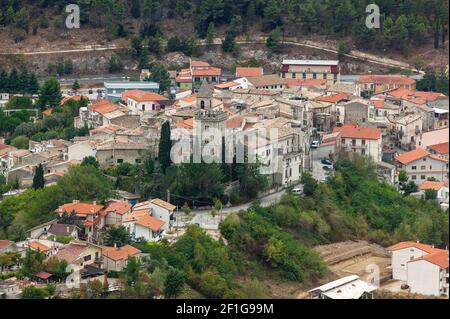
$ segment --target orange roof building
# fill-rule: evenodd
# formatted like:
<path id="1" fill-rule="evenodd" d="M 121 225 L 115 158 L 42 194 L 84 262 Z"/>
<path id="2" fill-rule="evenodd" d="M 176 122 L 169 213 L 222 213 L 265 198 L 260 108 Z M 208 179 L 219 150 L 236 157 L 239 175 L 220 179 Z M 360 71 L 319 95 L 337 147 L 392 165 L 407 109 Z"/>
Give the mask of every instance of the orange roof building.
<path id="1" fill-rule="evenodd" d="M 361 139 L 374 140 L 379 140 L 381 137 L 382 133 L 380 129 L 372 128 L 365 128 L 354 125 L 353 125 L 348 124 L 341 127 L 338 127 L 333 130 L 333 133 L 340 132 L 341 134 L 341 138 Z"/>
<path id="2" fill-rule="evenodd" d="M 105 207 L 101 205 L 97 205 L 96 202 L 91 203 L 93 204 L 88 203 L 84 203 L 77 201 L 73 201 L 73 203 L 71 203 L 65 204 L 59 207 L 55 210 L 55 213 L 60 214 L 60 215 L 64 213 L 70 214 L 74 212 L 79 216 L 85 217 L 88 215 L 95 215 L 101 211 L 101 210 Z"/>
<path id="3" fill-rule="evenodd" d="M 127 91 L 122 92 L 122 101 L 127 102 L 129 98 L 137 102 L 143 102 L 156 101 L 154 102 L 166 101 L 169 99 L 165 97 L 156 93 L 143 91 L 141 90 L 131 90 Z"/>
<path id="4" fill-rule="evenodd" d="M 235 74 L 236 78 L 247 77 L 261 76 L 265 74 L 264 73 L 263 68 L 259 67 L 237 67 L 236 70 Z"/>
<path id="5" fill-rule="evenodd" d="M 112 260 L 113 261 L 121 261 L 119 260 L 126 261 L 130 256 L 134 256 L 141 253 L 142 252 L 138 249 L 130 245 L 124 245 L 126 246 L 118 247 L 104 247 L 102 248 L 102 252 L 103 256 Z M 111 270 L 113 269 L 109 269 L 107 270 Z"/>
<path id="6" fill-rule="evenodd" d="M 334 103 L 334 104 L 338 103 L 342 101 L 346 101 L 350 95 L 349 93 L 342 92 L 327 96 L 322 96 L 315 99 L 317 101 L 321 102 Z"/>
<path id="7" fill-rule="evenodd" d="M 442 155 L 447 155 L 448 157 L 449 151 L 449 142 L 445 142 L 447 143 L 442 143 L 428 146 L 428 148 L 432 153 Z"/>
<path id="8" fill-rule="evenodd" d="M 425 157 L 427 157 L 431 154 L 429 152 L 423 149 L 418 148 L 402 154 L 399 155 L 394 159 L 400 163 L 406 165 L 417 160 L 421 159 Z"/>

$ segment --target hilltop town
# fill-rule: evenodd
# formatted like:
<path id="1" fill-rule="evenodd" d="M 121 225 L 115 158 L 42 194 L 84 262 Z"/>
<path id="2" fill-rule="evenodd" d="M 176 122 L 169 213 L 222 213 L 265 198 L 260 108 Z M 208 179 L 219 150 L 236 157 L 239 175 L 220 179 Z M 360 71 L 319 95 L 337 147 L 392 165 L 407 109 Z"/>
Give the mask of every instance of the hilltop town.
<path id="1" fill-rule="evenodd" d="M 316 298 L 373 298 L 382 291 L 413 296 L 448 296 L 448 225 L 449 97 L 439 92 L 419 89 L 428 76 L 421 80 L 402 75 L 359 75 L 352 81 L 343 81 L 339 60 L 284 60 L 274 75 L 259 67 L 238 67 L 232 76 L 224 76 L 222 69 L 203 61 L 191 59 L 188 68 L 171 71 L 163 82 L 152 81 L 159 68 L 143 69 L 138 81 L 107 81 L 100 87 L 85 87 L 75 82 L 67 88 L 51 77 L 37 90 L 30 86 L 1 91 L 0 129 L 3 137 L 0 146 L 2 199 L 0 203 L 0 295 L 6 298 L 32 297 L 87 298 L 122 297 L 249 298 L 253 297 Z M 237 288 L 232 288 L 237 273 L 251 264 L 259 272 L 271 271 L 278 284 L 256 283 L 247 269 Z M 379 268 L 380 278 L 373 278 L 366 270 L 367 264 Z"/>

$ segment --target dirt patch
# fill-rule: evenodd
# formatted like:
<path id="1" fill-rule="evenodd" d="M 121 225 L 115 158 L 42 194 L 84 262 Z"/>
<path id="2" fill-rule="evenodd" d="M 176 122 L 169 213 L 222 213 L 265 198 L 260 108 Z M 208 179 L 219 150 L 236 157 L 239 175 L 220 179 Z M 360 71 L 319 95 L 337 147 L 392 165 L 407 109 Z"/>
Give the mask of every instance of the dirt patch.
<path id="1" fill-rule="evenodd" d="M 384 281 L 390 278 L 391 272 L 390 265 L 391 261 L 388 252 L 382 247 L 378 245 L 369 243 L 365 241 L 345 241 L 347 242 L 333 243 L 335 244 L 317 246 L 314 248 L 322 257 L 327 264 L 331 272 L 339 277 L 343 277 L 355 274 L 366 280 L 373 275 L 372 271 L 379 271 L 380 281 Z"/>

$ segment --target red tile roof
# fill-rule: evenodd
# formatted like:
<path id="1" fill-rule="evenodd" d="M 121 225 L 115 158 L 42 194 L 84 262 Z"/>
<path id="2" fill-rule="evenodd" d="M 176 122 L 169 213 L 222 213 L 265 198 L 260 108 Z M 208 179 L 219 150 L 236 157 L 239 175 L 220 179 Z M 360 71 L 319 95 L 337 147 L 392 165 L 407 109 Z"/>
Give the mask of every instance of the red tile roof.
<path id="1" fill-rule="evenodd" d="M 71 203 L 65 204 L 61 206 L 57 209 L 55 211 L 56 213 L 61 214 L 65 212 L 69 214 L 73 212 L 74 212 L 78 215 L 86 216 L 87 215 L 93 215 L 97 213 L 105 207 L 101 205 L 85 203 L 75 202 L 76 203 Z"/>
<path id="2" fill-rule="evenodd" d="M 428 146 L 428 148 L 440 154 L 449 154 L 449 142 L 445 142 L 445 143 L 436 144 Z"/>
<path id="3" fill-rule="evenodd" d="M 226 121 L 226 124 L 227 128 L 240 128 L 242 126 L 244 119 L 244 117 L 236 116 L 238 117 L 231 118 Z"/>
<path id="4" fill-rule="evenodd" d="M 332 133 L 340 132 L 342 138 L 354 138 L 363 139 L 376 140 L 380 139 L 381 135 L 381 130 L 376 128 L 364 128 L 352 125 L 343 125 L 345 126 L 335 128 Z"/>
<path id="5" fill-rule="evenodd" d="M 229 81 L 231 82 L 226 82 L 219 84 L 215 85 L 214 87 L 218 89 L 223 89 L 230 88 L 236 86 L 240 85 L 238 84 L 240 83 L 233 81 Z"/>
<path id="6" fill-rule="evenodd" d="M 420 186 L 419 188 L 422 190 L 432 189 L 433 190 L 439 191 L 445 184 L 444 182 L 436 181 L 424 181 Z"/>
<path id="7" fill-rule="evenodd" d="M 0 240 L 0 250 L 6 249 L 8 247 L 14 244 L 14 242 L 9 240 Z"/>
<path id="8" fill-rule="evenodd" d="M 167 210 L 172 211 L 176 208 L 176 206 L 169 203 L 165 201 L 158 198 L 150 200 L 150 203 L 154 204 Z"/>
<path id="9" fill-rule="evenodd" d="M 416 242 L 412 241 L 407 241 L 403 242 L 400 242 L 396 244 L 389 247 L 388 246 L 388 250 L 394 251 L 406 248 L 414 247 L 423 251 L 429 254 L 438 253 L 444 251 L 444 250 L 436 248 L 430 245 Z"/>
<path id="10" fill-rule="evenodd" d="M 51 248 L 39 242 L 34 241 L 29 243 L 29 247 L 42 252 L 48 251 Z"/>
<path id="11" fill-rule="evenodd" d="M 210 67 L 210 64 L 207 62 L 196 60 L 192 60 L 190 64 L 192 68 L 199 67 Z"/>
<path id="12" fill-rule="evenodd" d="M 126 260 L 131 256 L 141 253 L 142 252 L 138 249 L 130 245 L 124 245 L 126 246 L 115 248 L 117 247 L 103 247 L 102 252 L 103 255 L 108 258 L 116 261 L 119 260 Z"/>
<path id="13" fill-rule="evenodd" d="M 337 103 L 343 100 L 346 100 L 350 95 L 349 93 L 341 92 L 339 93 L 327 96 L 322 96 L 315 99 L 316 101 L 332 103 Z"/>
<path id="14" fill-rule="evenodd" d="M 44 271 L 39 271 L 41 272 L 38 272 L 35 276 L 41 279 L 46 280 L 52 276 L 53 275 L 49 273 Z"/>
<path id="15" fill-rule="evenodd" d="M 406 165 L 407 164 L 430 155 L 430 153 L 423 149 L 419 148 L 399 155 L 394 159 L 401 163 Z"/>
<path id="16" fill-rule="evenodd" d="M 221 72 L 221 69 L 219 68 L 211 67 L 207 69 L 192 69 L 191 74 L 192 72 L 192 76 L 220 76 Z"/>
<path id="17" fill-rule="evenodd" d="M 112 201 L 105 209 L 105 213 L 114 212 L 120 215 L 124 215 L 126 213 L 131 210 L 132 206 L 128 201 Z"/>
<path id="18" fill-rule="evenodd" d="M 155 232 L 160 230 L 165 223 L 165 222 L 157 218 L 153 217 L 149 215 L 143 215 L 137 219 L 135 223 L 142 226 L 146 228 L 148 228 Z"/>
<path id="19" fill-rule="evenodd" d="M 363 75 L 359 77 L 358 83 L 362 83 L 362 84 L 366 83 L 387 84 L 400 84 L 411 85 L 415 83 L 415 80 L 406 76 L 398 75 Z"/>
<path id="20" fill-rule="evenodd" d="M 424 260 L 436 265 L 443 269 L 447 269 L 449 266 L 449 252 L 444 250 L 439 251 L 441 252 L 432 253 L 424 256 L 420 258 L 415 259 L 409 262 L 414 262 L 422 260 Z"/>
<path id="21" fill-rule="evenodd" d="M 97 100 L 92 103 L 88 108 L 90 111 L 94 111 L 98 113 L 103 115 L 120 109 L 118 105 L 113 103 L 108 100 Z"/>
<path id="22" fill-rule="evenodd" d="M 169 100 L 165 97 L 161 95 L 152 92 L 148 92 L 140 90 L 131 90 L 127 91 L 122 92 L 122 101 L 126 102 L 128 98 L 132 99 L 138 102 L 154 101 L 158 102 L 159 101 L 165 101 Z"/>
<path id="23" fill-rule="evenodd" d="M 257 67 L 237 67 L 236 70 L 236 77 L 245 77 L 262 76 L 263 74 L 263 68 Z"/>

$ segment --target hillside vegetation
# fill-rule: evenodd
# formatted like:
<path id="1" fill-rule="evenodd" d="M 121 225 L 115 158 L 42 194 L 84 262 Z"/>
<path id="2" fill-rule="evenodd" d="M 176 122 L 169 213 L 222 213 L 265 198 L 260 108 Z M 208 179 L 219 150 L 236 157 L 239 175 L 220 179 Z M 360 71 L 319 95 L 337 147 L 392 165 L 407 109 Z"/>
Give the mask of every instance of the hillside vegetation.
<path id="1" fill-rule="evenodd" d="M 126 37 L 135 32 L 130 21 L 135 21 L 139 27 L 139 36 L 149 38 L 151 47 L 154 39 L 170 38 L 160 26 L 164 23 L 177 25 L 182 21 L 187 26 L 193 25 L 193 30 L 179 29 L 179 34 L 185 37 L 196 37 L 205 38 L 219 28 L 236 35 L 257 31 L 268 33 L 279 27 L 283 29 L 285 35 L 297 35 L 320 34 L 340 37 L 351 36 L 353 44 L 362 49 L 378 48 L 382 50 L 393 49 L 406 53 L 413 47 L 432 41 L 436 49 L 447 39 L 448 27 L 448 1 L 436 0 L 377 0 L 381 13 L 382 30 L 369 29 L 365 27 L 366 7 L 372 1 L 362 0 L 138 0 L 51 0 L 28 1 L 12 0 L 14 1 L 0 1 L 0 26 L 12 28 L 12 34 L 17 42 L 21 41 L 31 34 L 37 34 L 40 29 L 54 28 L 58 30 L 64 30 L 65 6 L 70 3 L 77 3 L 80 7 L 82 27 L 105 28 L 108 38 Z"/>

